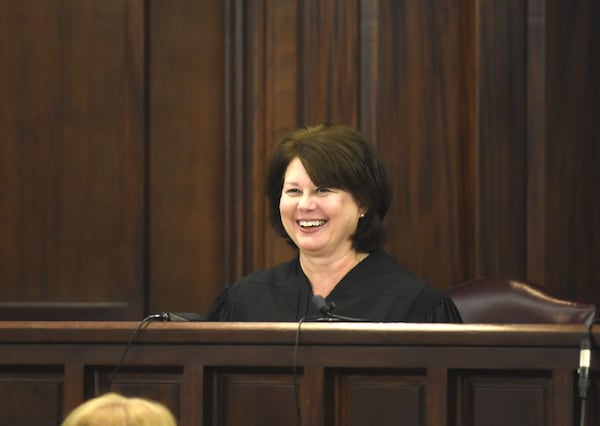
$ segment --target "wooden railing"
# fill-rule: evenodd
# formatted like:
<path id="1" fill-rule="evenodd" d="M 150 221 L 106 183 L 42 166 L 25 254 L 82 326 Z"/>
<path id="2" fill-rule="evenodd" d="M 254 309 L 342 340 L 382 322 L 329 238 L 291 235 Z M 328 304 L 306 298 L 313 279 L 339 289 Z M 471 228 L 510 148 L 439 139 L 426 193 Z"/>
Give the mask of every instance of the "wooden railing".
<path id="1" fill-rule="evenodd" d="M 172 323 L 94 322 L 0 322 L 0 417 L 6 425 L 56 425 L 73 408 L 86 399 L 110 389 L 128 395 L 140 395 L 164 402 L 184 425 L 270 425 L 328 426 L 333 425 L 385 425 L 470 426 L 517 425 L 564 426 L 579 424 L 580 403 L 577 390 L 580 342 L 586 328 L 578 325 L 465 325 L 330 323 Z M 592 328 L 592 367 L 588 401 L 589 425 L 599 424 L 600 327 Z"/>

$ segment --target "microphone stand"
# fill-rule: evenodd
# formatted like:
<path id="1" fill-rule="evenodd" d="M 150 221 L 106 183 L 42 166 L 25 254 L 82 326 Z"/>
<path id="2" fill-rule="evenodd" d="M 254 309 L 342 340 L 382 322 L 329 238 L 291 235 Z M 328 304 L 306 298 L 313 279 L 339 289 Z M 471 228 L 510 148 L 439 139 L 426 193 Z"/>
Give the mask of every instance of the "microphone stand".
<path id="1" fill-rule="evenodd" d="M 584 426 L 586 423 L 586 408 L 588 397 L 590 364 L 591 358 L 591 329 L 594 322 L 594 318 L 592 318 L 585 323 L 585 330 L 581 340 L 580 349 L 580 365 L 577 371 L 578 375 L 578 380 L 579 398 L 581 403 L 580 410 L 580 426 Z"/>

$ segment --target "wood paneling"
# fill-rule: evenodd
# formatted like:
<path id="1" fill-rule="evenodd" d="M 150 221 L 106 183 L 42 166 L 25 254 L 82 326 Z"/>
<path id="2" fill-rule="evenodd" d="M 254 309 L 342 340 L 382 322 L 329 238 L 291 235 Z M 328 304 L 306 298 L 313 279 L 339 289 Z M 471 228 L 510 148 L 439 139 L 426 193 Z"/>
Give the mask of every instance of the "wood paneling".
<path id="1" fill-rule="evenodd" d="M 126 396 L 142 396 L 161 402 L 170 409 L 173 414 L 178 418 L 182 418 L 181 408 L 182 392 L 183 394 L 182 383 L 183 377 L 181 368 L 165 368 L 140 367 L 136 368 L 124 368 L 118 372 L 110 384 L 107 382 L 108 376 L 104 369 L 90 368 L 88 386 L 87 390 L 90 394 L 87 398 L 110 390 Z"/>
<path id="2" fill-rule="evenodd" d="M 1 407 L 3 422 L 12 425 L 52 425 L 54 420 L 62 418 L 63 414 L 62 400 L 65 389 L 61 366 L 54 368 L 0 368 L 0 397 L 2 402 Z M 26 405 L 22 405 L 24 401 L 28 401 Z"/>
<path id="3" fill-rule="evenodd" d="M 52 1 L 42 2 L 3 1 L 0 14 L 0 47 L 2 66 L 0 70 L 0 263 L 0 318 L 10 318 L 137 317 L 143 314 L 144 246 L 146 240 L 144 230 L 144 47 L 143 2 L 122 0 L 94 1 Z"/>
<path id="4" fill-rule="evenodd" d="M 215 376 L 216 385 L 213 391 L 213 417 L 210 424 L 228 426 L 262 425 L 266 419 L 265 413 L 268 413 L 268 424 L 273 426 L 295 424 L 290 420 L 296 417 L 296 402 L 293 375 L 265 370 L 264 372 L 259 369 L 253 369 L 245 372 L 241 371 L 218 371 Z"/>
<path id="5" fill-rule="evenodd" d="M 512 374 L 505 372 L 494 374 L 494 372 L 466 374 L 462 375 L 460 380 L 462 388 L 459 392 L 462 396 L 462 406 L 459 411 L 460 417 L 456 419 L 456 424 L 467 426 L 497 426 L 509 424 L 519 424 L 537 426 L 543 426 L 551 424 L 563 424 L 559 422 L 553 423 L 551 391 L 552 385 L 551 377 L 538 377 L 539 373 L 522 371 L 517 374 Z M 565 424 L 569 424 L 568 418 Z"/>
<path id="6" fill-rule="evenodd" d="M 336 419 L 334 424 L 342 426 L 356 425 L 373 426 L 399 424 L 410 426 L 426 425 L 425 397 L 426 383 L 424 375 L 400 371 L 380 373 L 375 370 L 366 375 L 354 374 L 350 372 L 339 372 L 335 388 L 339 394 L 336 399 Z"/>
<path id="7" fill-rule="evenodd" d="M 300 125 L 312 125 L 327 121 L 346 124 L 354 127 L 358 126 L 360 85 L 359 81 L 360 61 L 360 15 L 359 2 L 303 0 L 300 7 L 301 29 L 300 27 L 301 43 L 299 53 L 299 84 L 301 112 Z"/>
<path id="8" fill-rule="evenodd" d="M 582 276 L 592 277 L 589 259 L 598 257 L 597 198 L 588 182 L 598 183 L 598 172 L 590 165 L 598 163 L 598 115 L 597 88 L 597 37 L 590 37 L 589 23 L 599 18 L 598 7 L 586 1 L 582 7 L 541 0 L 497 2 L 484 0 L 453 0 L 426 2 L 373 0 L 353 3 L 305 1 L 273 5 L 266 1 L 248 9 L 245 24 L 251 41 L 250 58 L 244 71 L 258 92 L 290 94 L 297 107 L 297 125 L 331 121 L 358 126 L 381 148 L 392 175 L 394 199 L 387 221 L 389 232 L 388 249 L 413 272 L 443 288 L 475 276 L 499 274 L 530 278 L 562 296 L 598 303 L 600 296 Z M 243 163 L 255 183 L 244 192 L 254 201 L 260 192 L 267 151 L 286 127 L 294 128 L 294 109 L 281 106 L 281 97 L 268 96 L 252 104 L 252 129 L 244 144 L 252 143 L 252 152 Z M 291 255 L 259 220 L 265 218 L 265 201 L 256 201 L 249 215 L 260 222 L 245 227 L 246 246 L 238 275 L 279 262 Z M 577 134 L 584 132 L 581 144 L 570 144 L 568 134 L 553 131 L 551 126 L 568 126 L 558 117 L 563 97 L 571 96 L 572 120 L 569 132 Z M 576 196 L 570 188 L 570 181 L 549 169 L 551 158 L 564 158 L 574 169 L 563 171 L 579 183 Z M 583 37 L 571 62 L 563 60 L 568 56 L 562 32 L 579 29 L 572 37 Z M 566 88 L 583 80 L 591 90 L 576 96 Z M 267 33 L 278 21 L 287 24 L 288 31 Z M 574 228 L 587 231 L 576 242 L 569 232 Z M 569 77 L 561 78 L 552 70 L 560 65 Z M 279 51 L 287 54 L 285 62 L 274 61 Z M 287 80 L 289 91 L 268 90 L 282 85 Z M 281 123 L 277 132 L 256 130 L 272 128 L 273 122 Z M 252 88 L 244 87 L 240 99 Z M 560 258 L 574 260 L 560 265 Z M 560 17 L 563 8 L 571 13 Z"/>
<path id="9" fill-rule="evenodd" d="M 546 104 L 545 202 L 544 207 L 546 241 L 545 262 L 545 281 L 549 287 L 558 289 L 562 294 L 594 301 L 600 306 L 600 288 L 597 283 L 600 254 L 600 200 L 597 189 L 600 177 L 600 34 L 597 28 L 600 17 L 600 3 L 596 1 L 567 2 L 548 0 L 546 8 L 547 29 L 546 68 L 547 81 Z"/>
<path id="10" fill-rule="evenodd" d="M 138 319 L 154 311 L 205 311 L 219 291 L 246 273 L 286 260 L 295 254 L 269 229 L 263 180 L 271 149 L 286 132 L 305 124 L 330 121 L 358 127 L 379 147 L 390 171 L 395 195 L 387 220 L 389 250 L 408 270 L 442 288 L 480 275 L 507 274 L 536 281 L 559 296 L 600 304 L 600 289 L 595 283 L 600 255 L 600 198 L 596 195 L 600 177 L 600 58 L 600 4 L 594 0 L 422 0 L 255 0 L 131 0 L 30 1 L 0 0 L 0 285 L 0 318 Z"/>
<path id="11" fill-rule="evenodd" d="M 225 181 L 224 136 L 224 12 L 221 0 L 205 1 L 186 0 L 174 2 L 154 1 L 148 3 L 148 32 L 149 54 L 147 63 L 149 76 L 148 123 L 149 134 L 148 159 L 148 257 L 145 265 L 148 269 L 148 289 L 149 311 L 186 311 L 203 312 L 223 286 L 224 276 Z"/>
<path id="12" fill-rule="evenodd" d="M 491 426 L 576 425 L 580 410 L 576 376 L 583 325 L 459 325 L 323 323 L 302 323 L 301 338 L 297 341 L 298 323 L 162 323 L 151 323 L 138 334 L 114 379 L 111 389 L 129 395 L 145 396 L 166 404 L 178 417 L 182 426 L 211 425 L 299 425 L 303 426 L 348 425 Z M 7 404 L 0 404 L 0 416 L 4 419 L 19 419 L 9 423 L 27 426 L 58 425 L 63 416 L 84 400 L 107 390 L 108 381 L 138 324 L 134 322 L 1 322 L 0 343 L 7 350 L 0 351 L 0 395 Z M 600 329 L 592 329 L 591 390 L 587 406 L 597 419 L 600 354 Z M 84 375 L 74 374 L 70 370 L 86 371 Z M 23 407 L 32 408 L 24 414 Z"/>
<path id="13" fill-rule="evenodd" d="M 473 174 L 467 157 L 474 141 L 469 136 L 461 134 L 462 107 L 461 76 L 461 57 L 463 33 L 471 29 L 461 27 L 462 21 L 460 1 L 445 0 L 441 2 L 386 1 L 379 4 L 378 91 L 372 94 L 378 101 L 378 123 L 374 137 L 386 161 L 391 174 L 393 193 L 392 205 L 386 223 L 389 233 L 389 249 L 409 270 L 441 287 L 460 280 L 469 273 L 465 268 L 469 263 L 464 236 L 469 235 L 468 220 L 471 206 L 466 203 L 468 177 Z"/>
<path id="14" fill-rule="evenodd" d="M 475 175 L 476 188 L 473 208 L 477 212 L 475 216 L 475 269 L 472 273 L 478 276 L 501 273 L 514 276 L 525 276 L 526 194 L 526 73 L 527 69 L 526 52 L 526 3 L 520 0 L 499 2 L 479 0 L 475 20 L 477 82 L 475 103 L 476 108 Z"/>

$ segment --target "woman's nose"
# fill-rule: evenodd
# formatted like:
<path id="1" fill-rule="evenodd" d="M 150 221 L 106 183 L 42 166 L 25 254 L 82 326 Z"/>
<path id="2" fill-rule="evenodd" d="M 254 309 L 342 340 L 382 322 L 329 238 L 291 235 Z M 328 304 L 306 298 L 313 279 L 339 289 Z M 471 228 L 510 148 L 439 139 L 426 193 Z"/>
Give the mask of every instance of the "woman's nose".
<path id="1" fill-rule="evenodd" d="M 299 200 L 298 205 L 298 209 L 306 211 L 307 210 L 312 210 L 314 207 L 314 201 L 310 194 L 303 194 Z"/>

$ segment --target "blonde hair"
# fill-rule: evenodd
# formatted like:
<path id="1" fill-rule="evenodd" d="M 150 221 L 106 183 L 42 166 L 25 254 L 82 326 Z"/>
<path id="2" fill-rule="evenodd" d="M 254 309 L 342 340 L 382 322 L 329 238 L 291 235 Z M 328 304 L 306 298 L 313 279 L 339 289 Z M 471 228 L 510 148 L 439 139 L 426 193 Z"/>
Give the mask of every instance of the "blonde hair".
<path id="1" fill-rule="evenodd" d="M 176 420 L 170 411 L 163 405 L 157 402 L 142 398 L 128 398 L 115 393 L 108 393 L 85 402 L 73 410 L 63 422 L 61 426 L 176 426 Z"/>

